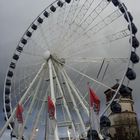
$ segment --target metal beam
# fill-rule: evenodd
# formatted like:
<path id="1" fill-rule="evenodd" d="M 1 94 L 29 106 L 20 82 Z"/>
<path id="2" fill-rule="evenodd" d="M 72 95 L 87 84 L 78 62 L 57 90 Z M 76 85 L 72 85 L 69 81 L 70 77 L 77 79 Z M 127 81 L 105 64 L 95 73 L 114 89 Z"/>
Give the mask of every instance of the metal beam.
<path id="1" fill-rule="evenodd" d="M 39 92 L 39 89 L 41 85 L 42 80 L 44 77 L 43 76 L 41 77 L 40 78 L 36 88 L 35 92 L 33 96 L 33 98 L 29 106 L 29 108 L 26 114 L 26 116 L 23 124 L 20 130 L 20 133 L 18 139 L 21 140 L 22 137 L 24 132 L 24 129 L 28 119 L 32 109 L 36 99 Z"/>
<path id="2" fill-rule="evenodd" d="M 50 58 L 48 61 L 49 70 L 50 84 L 51 93 L 51 97 L 54 103 L 54 106 L 56 102 L 54 90 L 53 76 L 52 67 L 52 62 Z M 59 140 L 58 133 L 58 132 L 57 123 L 54 131 L 53 139 L 55 140 Z M 57 121 L 56 111 L 55 109 L 55 117 Z M 56 107 L 55 106 L 55 108 L 56 108 Z M 49 119 L 49 121 L 50 121 L 50 120 Z"/>
<path id="3" fill-rule="evenodd" d="M 83 102 L 80 96 L 79 97 L 79 93 L 78 93 L 76 88 L 75 88 L 74 84 L 70 78 L 69 77 L 65 70 L 64 69 L 64 73 L 68 80 L 68 82 L 71 88 L 74 92 L 75 95 L 79 101 L 79 102 L 82 106 L 84 110 L 85 109 L 86 112 L 89 117 L 89 110 L 88 109 Z"/>
<path id="4" fill-rule="evenodd" d="M 79 111 L 75 100 L 70 87 L 67 79 L 63 71 L 61 71 L 63 77 L 66 84 L 66 86 L 68 90 L 69 94 L 74 106 L 74 108 L 79 119 L 82 130 L 81 134 L 83 135 L 87 135 L 85 133 L 86 131 L 84 123 Z"/>
<path id="5" fill-rule="evenodd" d="M 44 67 L 45 63 L 43 63 L 40 69 L 36 75 L 34 79 L 33 79 L 28 88 L 24 94 L 21 98 L 19 102 L 19 104 L 22 104 L 24 100 L 26 97 L 26 95 L 27 97 L 32 87 L 38 78 L 42 71 Z M 2 136 L 5 130 L 6 128 L 7 130 L 7 127 L 14 117 L 14 116 L 16 112 L 16 107 L 15 107 L 10 117 L 7 121 L 3 127 L 0 132 L 0 138 Z"/>
<path id="6" fill-rule="evenodd" d="M 52 66 L 53 70 L 56 77 L 56 81 L 58 85 L 58 87 L 60 91 L 61 96 L 64 97 L 63 99 L 64 105 L 65 108 L 69 118 L 71 122 L 72 127 L 74 135 L 75 139 L 76 138 L 75 133 L 76 135 L 76 132 L 74 124 L 72 121 L 72 117 L 69 110 L 68 105 L 66 101 L 62 88 L 60 83 L 55 69 L 53 65 Z"/>

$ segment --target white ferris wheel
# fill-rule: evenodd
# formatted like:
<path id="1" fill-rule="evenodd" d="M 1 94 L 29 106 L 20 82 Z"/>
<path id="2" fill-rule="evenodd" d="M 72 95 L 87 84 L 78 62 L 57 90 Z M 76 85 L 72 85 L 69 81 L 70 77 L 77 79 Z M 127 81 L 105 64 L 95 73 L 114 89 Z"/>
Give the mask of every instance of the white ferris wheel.
<path id="1" fill-rule="evenodd" d="M 102 136 L 102 129 L 107 128 L 108 122 L 107 124 L 108 119 L 102 120 L 103 116 L 107 116 L 107 111 L 115 101 L 117 111 L 120 111 L 119 104 L 119 98 L 115 99 L 120 95 L 120 89 L 129 92 L 128 83 L 136 78 L 136 74 L 133 69 L 135 64 L 139 62 L 139 57 L 136 53 L 136 49 L 140 46 L 136 36 L 137 28 L 133 22 L 133 17 L 125 5 L 119 0 L 55 0 L 40 13 L 37 17 L 30 25 L 21 38 L 17 45 L 10 62 L 5 80 L 3 97 L 4 103 L 4 110 L 6 123 L 0 132 L 0 138 L 7 128 L 10 128 L 13 135 L 19 140 L 23 139 L 34 140 L 34 139 L 57 140 L 66 137 L 77 140 L 82 139 L 86 139 L 90 125 L 89 96 L 87 83 L 89 83 L 101 100 L 101 109 L 99 113 L 100 128 L 99 129 Z M 50 119 L 48 113 L 48 95 L 52 100 L 55 107 L 55 121 Z M 23 109 L 23 123 L 19 124 L 16 117 L 17 105 L 22 105 Z M 111 89 L 114 95 L 106 107 L 105 103 L 104 90 Z M 119 86 L 115 90 L 111 88 L 117 81 Z M 54 127 L 50 127 L 50 125 L 54 125 Z"/>

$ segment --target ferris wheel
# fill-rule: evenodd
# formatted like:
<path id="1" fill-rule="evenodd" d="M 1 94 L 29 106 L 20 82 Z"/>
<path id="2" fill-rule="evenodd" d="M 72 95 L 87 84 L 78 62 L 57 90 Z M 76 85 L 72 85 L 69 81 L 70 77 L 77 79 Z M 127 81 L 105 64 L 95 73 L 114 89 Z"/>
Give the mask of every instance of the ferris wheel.
<path id="1" fill-rule="evenodd" d="M 40 139 L 57 140 L 66 137 L 78 140 L 84 138 L 86 139 L 90 124 L 89 96 L 87 83 L 89 82 L 91 87 L 99 97 L 101 102 L 101 109 L 99 113 L 100 123 L 101 124 L 106 128 L 108 117 L 104 121 L 100 119 L 108 115 L 106 113 L 111 106 L 112 111 L 113 104 L 119 106 L 119 95 L 121 94 L 120 90 L 122 91 L 129 92 L 128 83 L 136 78 L 136 74 L 134 71 L 134 64 L 139 63 L 139 57 L 136 52 L 136 49 L 140 46 L 136 36 L 137 28 L 133 22 L 133 17 L 125 5 L 125 4 L 118 0 L 56 0 L 45 8 L 30 25 L 21 38 L 15 50 L 8 68 L 5 81 L 3 97 L 4 103 L 4 110 L 6 123 L 0 132 L 0 138 L 7 128 L 7 127 L 11 129 L 12 135 L 19 139 L 30 139 L 28 140 Z M 110 89 L 114 94 L 107 106 L 105 104 L 104 90 Z M 21 111 L 22 110 L 21 124 L 17 118 L 17 105 Z M 54 108 L 54 112 L 49 113 L 48 105 L 49 100 Z M 116 89 L 112 89 L 112 86 L 117 82 L 118 85 Z M 54 114 L 54 118 L 50 119 L 50 115 Z"/>

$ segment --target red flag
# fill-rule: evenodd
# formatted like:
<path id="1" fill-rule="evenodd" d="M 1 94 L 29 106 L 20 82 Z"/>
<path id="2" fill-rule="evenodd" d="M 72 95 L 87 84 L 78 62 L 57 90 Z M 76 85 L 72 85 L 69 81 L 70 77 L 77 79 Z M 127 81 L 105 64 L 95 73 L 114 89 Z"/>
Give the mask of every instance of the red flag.
<path id="1" fill-rule="evenodd" d="M 55 107 L 53 102 L 50 96 L 48 96 L 48 109 L 49 117 L 51 118 L 55 118 Z"/>
<path id="2" fill-rule="evenodd" d="M 23 123 L 23 119 L 22 112 L 23 114 L 23 109 L 22 105 L 18 104 L 16 110 L 16 116 L 17 120 L 19 123 Z"/>
<path id="3" fill-rule="evenodd" d="M 91 107 L 95 107 L 97 111 L 98 113 L 100 109 L 100 100 L 98 96 L 96 94 L 94 90 L 92 90 L 89 86 L 90 99 L 90 105 Z"/>

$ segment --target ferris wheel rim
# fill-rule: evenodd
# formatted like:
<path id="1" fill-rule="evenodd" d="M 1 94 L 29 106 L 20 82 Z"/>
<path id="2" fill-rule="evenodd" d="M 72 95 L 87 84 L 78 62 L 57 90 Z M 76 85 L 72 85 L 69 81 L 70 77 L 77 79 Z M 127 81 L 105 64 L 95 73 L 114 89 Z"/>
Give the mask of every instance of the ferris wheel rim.
<path id="1" fill-rule="evenodd" d="M 130 27 L 130 38 L 131 38 L 130 42 L 131 40 L 130 44 L 129 57 L 125 72 L 124 73 L 123 77 L 120 83 L 118 88 L 117 89 L 115 96 L 113 97 L 114 99 L 117 94 L 120 88 L 123 83 L 125 76 L 126 78 L 126 73 L 130 63 L 130 58 L 132 50 L 132 38 L 133 36 L 131 23 L 130 18 L 128 14 L 126 9 L 125 9 L 124 5 L 122 5 L 124 8 L 128 18 Z M 21 38 L 16 48 L 18 47 L 21 42 L 22 38 L 23 39 L 27 32 L 30 27 L 31 29 L 31 27 L 40 16 L 42 14 L 44 13 L 42 12 L 46 12 L 44 11 L 58 1 L 60 0 L 57 0 L 55 1 L 42 11 L 37 17 L 31 24 L 27 29 Z M 8 121 L 8 117 L 6 109 L 5 97 L 6 97 L 5 91 L 6 87 L 6 81 L 8 78 L 7 73 L 8 75 L 8 71 L 11 69 L 8 68 L 6 75 L 4 87 L 4 97 L 3 95 L 4 99 L 4 110 L 6 118 Z M 10 109 L 11 107 L 10 114 L 12 112 L 11 101 L 10 103 Z M 15 50 L 14 54 L 16 54 L 17 50 Z M 21 53 L 19 52 L 18 51 L 19 55 L 19 57 Z M 18 60 L 14 63 L 16 64 L 18 61 Z M 14 62 L 12 60 L 14 59 L 12 59 L 11 62 Z M 11 87 L 10 85 L 10 89 L 11 91 Z M 120 3 L 122 4 L 121 1 Z M 104 113 L 101 115 L 102 116 Z M 10 126 L 12 129 L 11 125 Z"/>
<path id="2" fill-rule="evenodd" d="M 40 16 L 41 15 L 55 3 L 59 1 L 60 0 L 56 0 L 53 2 L 42 11 L 41 12 L 33 21 L 26 30 L 19 41 L 13 54 L 13 56 L 17 54 L 19 54 L 19 57 L 21 55 L 22 51 L 23 50 L 19 51 L 16 49 L 19 47 L 22 40 L 26 35 L 28 38 L 26 39 L 29 39 L 32 35 L 32 33 L 36 30 L 32 29 L 31 36 L 29 36 L 29 38 L 26 34 L 31 27 Z M 4 84 L 4 88 L 3 92 L 4 94 L 3 98 L 4 106 L 4 111 L 6 119 L 7 121 L 8 119 L 8 117 L 6 109 L 5 97 L 6 95 L 5 96 L 6 81 L 8 78 L 7 73 L 8 75 L 8 71 L 10 70 L 10 64 L 7 70 Z M 17 63 L 19 58 L 16 60 L 15 60 L 12 58 L 10 62 L 11 65 L 12 61 L 15 65 L 14 68 L 15 69 Z M 10 103 L 10 115 L 12 113 L 12 109 L 11 102 Z M 26 46 L 26 43 L 22 45 L 22 47 Z M 9 126 L 12 131 L 12 128 L 10 124 L 9 125 Z M 9 89 L 10 89 L 11 92 L 11 85 Z M 48 14 L 50 14 L 49 12 Z M 11 79 L 12 81 L 12 78 Z"/>

